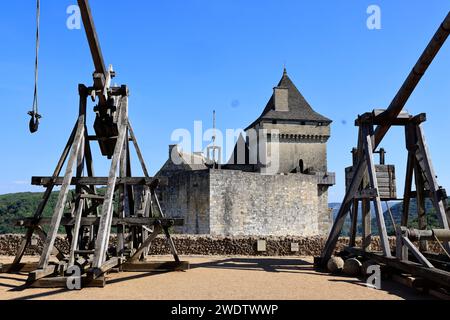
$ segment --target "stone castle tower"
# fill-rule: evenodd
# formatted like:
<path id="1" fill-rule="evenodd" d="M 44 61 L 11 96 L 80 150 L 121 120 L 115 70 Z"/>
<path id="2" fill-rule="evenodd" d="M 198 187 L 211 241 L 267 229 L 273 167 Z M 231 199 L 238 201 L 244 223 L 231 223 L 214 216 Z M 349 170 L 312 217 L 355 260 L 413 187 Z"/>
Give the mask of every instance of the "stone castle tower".
<path id="1" fill-rule="evenodd" d="M 330 137 L 330 128 L 331 120 L 314 111 L 288 76 L 286 69 L 284 69 L 283 75 L 277 86 L 273 90 L 273 94 L 270 99 L 260 117 L 245 129 L 247 140 L 240 139 L 229 164 L 243 164 L 239 159 L 239 150 L 245 150 L 238 144 L 246 143 L 245 149 L 247 153 L 245 164 L 257 164 L 254 170 L 263 172 L 267 171 L 267 167 L 277 162 L 274 170 L 266 172 L 273 174 L 299 172 L 303 173 L 314 172 L 327 172 L 327 142 Z"/>
<path id="2" fill-rule="evenodd" d="M 285 69 L 281 81 L 274 89 L 273 94 L 260 117 L 246 129 L 246 137 L 241 136 L 237 142 L 229 162 L 216 170 L 217 166 L 200 153 L 188 154 L 184 153 L 175 146 L 170 146 L 169 158 L 156 176 L 168 178 L 168 185 L 161 188 L 160 196 L 163 209 L 169 216 L 185 218 L 185 224 L 178 232 L 190 234 L 207 234 L 223 236 L 308 236 L 327 235 L 331 226 L 332 220 L 328 204 L 328 188 L 335 184 L 335 174 L 327 172 L 327 151 L 326 144 L 330 136 L 330 128 L 331 120 L 314 111 L 290 79 Z M 178 158 L 176 165 L 173 160 L 174 153 Z"/>

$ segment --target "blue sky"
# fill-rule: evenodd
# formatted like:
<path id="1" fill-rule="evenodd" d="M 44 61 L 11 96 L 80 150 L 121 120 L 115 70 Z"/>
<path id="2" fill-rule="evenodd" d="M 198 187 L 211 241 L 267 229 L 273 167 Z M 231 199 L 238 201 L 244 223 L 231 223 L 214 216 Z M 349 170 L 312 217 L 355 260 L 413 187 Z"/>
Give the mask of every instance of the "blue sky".
<path id="1" fill-rule="evenodd" d="M 107 65 L 112 62 L 117 72 L 116 84 L 128 84 L 131 91 L 130 116 L 151 172 L 155 173 L 167 158 L 171 134 L 177 127 L 192 130 L 194 121 L 200 120 L 210 127 L 212 110 L 217 110 L 217 125 L 219 129 L 244 128 L 259 116 L 282 74 L 282 67 L 286 64 L 289 75 L 309 102 L 317 111 L 334 120 L 328 152 L 329 170 L 337 173 L 338 185 L 330 189 L 330 201 L 340 201 L 344 191 L 343 181 L 344 169 L 351 161 L 350 149 L 355 145 L 357 132 L 352 123 L 358 114 L 387 106 L 450 8 L 448 0 L 379 0 L 315 1 L 257 0 L 179 0 L 175 1 L 121 0 L 92 0 L 91 5 Z M 42 13 L 40 87 L 40 111 L 44 116 L 39 133 L 34 135 L 28 133 L 26 112 L 31 108 L 33 85 L 35 1 L 6 1 L 0 13 L 0 29 L 2 33 L 0 56 L 0 94 L 2 101 L 0 176 L 0 194 L 38 189 L 29 186 L 31 175 L 51 175 L 76 118 L 78 107 L 77 83 L 91 84 L 93 67 L 83 30 L 66 29 L 67 9 L 75 0 L 41 1 Z M 450 173 L 446 162 L 448 157 L 450 109 L 450 44 L 446 43 L 405 108 L 412 113 L 427 112 L 429 120 L 424 126 L 440 183 L 449 189 Z M 397 164 L 399 191 L 401 196 L 406 156 L 403 147 L 402 130 L 391 131 L 384 144 L 388 162 Z M 382 15 L 382 30 L 367 30 L 367 7 L 372 4 L 380 5 Z M 107 174 L 106 160 L 97 156 L 97 175 Z"/>

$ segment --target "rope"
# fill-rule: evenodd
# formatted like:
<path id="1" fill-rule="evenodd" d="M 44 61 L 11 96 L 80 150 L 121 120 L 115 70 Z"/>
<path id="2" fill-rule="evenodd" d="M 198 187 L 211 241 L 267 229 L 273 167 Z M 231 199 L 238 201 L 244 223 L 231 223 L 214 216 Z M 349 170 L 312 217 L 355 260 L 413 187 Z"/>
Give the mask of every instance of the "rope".
<path id="1" fill-rule="evenodd" d="M 35 76 L 34 81 L 34 95 L 33 102 L 32 111 L 28 112 L 31 117 L 29 124 L 29 128 L 31 133 L 37 132 L 39 125 L 39 120 L 41 117 L 38 112 L 38 81 L 39 59 L 40 33 L 40 0 L 37 0 L 36 15 L 36 21 L 37 25 L 36 30 L 36 40 L 35 63 L 35 68 L 34 72 Z"/>

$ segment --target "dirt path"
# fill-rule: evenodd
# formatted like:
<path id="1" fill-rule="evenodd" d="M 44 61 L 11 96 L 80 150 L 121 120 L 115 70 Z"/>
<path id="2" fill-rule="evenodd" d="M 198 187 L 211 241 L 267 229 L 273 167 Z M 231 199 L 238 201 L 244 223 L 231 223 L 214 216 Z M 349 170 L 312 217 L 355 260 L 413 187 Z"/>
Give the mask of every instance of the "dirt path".
<path id="1" fill-rule="evenodd" d="M 27 276 L 23 275 L 0 274 L 0 299 L 29 299 L 72 300 L 113 299 L 138 300 L 142 299 L 157 300 L 161 299 L 168 300 L 205 300 L 214 299 L 221 300 L 228 299 L 251 300 L 259 299 L 292 300 L 343 299 L 347 300 L 386 299 L 392 300 L 413 299 L 425 299 L 428 298 L 410 289 L 389 281 L 382 283 L 383 290 L 368 289 L 360 280 L 353 278 L 332 276 L 314 271 L 311 257 L 272 258 L 268 257 L 182 257 L 191 263 L 191 270 L 184 272 L 165 273 L 161 274 L 133 273 L 109 274 L 106 288 L 88 288 L 81 291 L 69 291 L 62 289 L 21 289 Z M 0 257 L 0 263 L 11 262 L 12 258 L 8 257 Z M 150 259 L 168 261 L 171 257 L 158 257 Z M 27 262 L 36 261 L 36 258 L 25 257 L 23 261 Z"/>

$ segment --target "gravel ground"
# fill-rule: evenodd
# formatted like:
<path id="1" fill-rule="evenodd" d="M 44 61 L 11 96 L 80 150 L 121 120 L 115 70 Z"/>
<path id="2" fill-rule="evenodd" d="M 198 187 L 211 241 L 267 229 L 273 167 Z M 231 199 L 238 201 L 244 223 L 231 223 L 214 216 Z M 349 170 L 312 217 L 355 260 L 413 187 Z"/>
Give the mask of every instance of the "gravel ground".
<path id="1" fill-rule="evenodd" d="M 358 279 L 349 277 L 333 276 L 315 271 L 312 265 L 313 257 L 223 257 L 193 256 L 182 259 L 191 263 L 190 271 L 157 274 L 141 273 L 113 273 L 107 276 L 107 286 L 103 288 L 87 288 L 80 291 L 69 291 L 62 289 L 22 289 L 26 275 L 0 274 L 0 300 L 22 299 L 69 300 L 105 299 L 110 300 L 228 300 L 334 300 L 338 299 L 351 300 L 389 300 L 430 299 L 413 290 L 389 281 L 382 282 L 382 290 L 369 289 Z M 148 258 L 155 260 L 171 261 L 169 256 Z M 0 257 L 0 263 L 12 262 L 12 257 Z M 24 257 L 24 262 L 36 261 L 37 257 Z"/>

